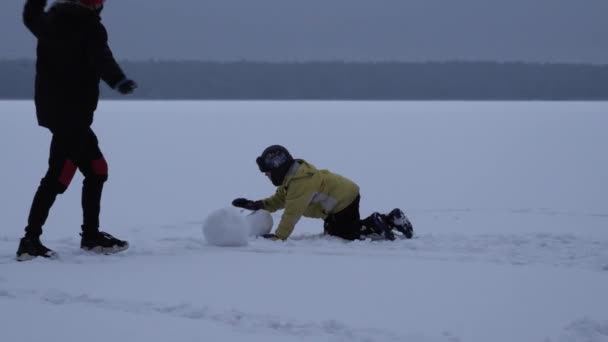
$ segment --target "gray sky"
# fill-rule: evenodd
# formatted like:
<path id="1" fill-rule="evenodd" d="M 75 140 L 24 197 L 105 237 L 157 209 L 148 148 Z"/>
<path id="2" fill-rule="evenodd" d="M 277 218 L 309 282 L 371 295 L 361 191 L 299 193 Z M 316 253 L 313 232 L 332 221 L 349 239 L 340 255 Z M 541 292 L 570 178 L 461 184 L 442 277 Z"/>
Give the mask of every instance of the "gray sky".
<path id="1" fill-rule="evenodd" d="M 373 61 L 470 60 L 608 63 L 608 1 L 602 0 L 305 0 L 107 0 L 103 18 L 110 35 L 110 44 L 119 59 L 259 60 L 278 61 L 339 60 Z M 0 58 L 34 57 L 34 41 L 21 22 L 23 0 L 0 0 Z"/>

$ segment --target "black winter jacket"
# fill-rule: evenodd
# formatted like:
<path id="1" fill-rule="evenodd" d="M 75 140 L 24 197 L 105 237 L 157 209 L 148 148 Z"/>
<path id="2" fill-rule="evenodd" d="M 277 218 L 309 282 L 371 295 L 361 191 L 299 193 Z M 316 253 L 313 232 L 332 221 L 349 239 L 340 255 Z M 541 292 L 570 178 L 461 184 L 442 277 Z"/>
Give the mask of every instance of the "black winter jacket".
<path id="1" fill-rule="evenodd" d="M 99 84 L 101 78 L 112 88 L 125 79 L 125 75 L 115 60 L 109 47 L 107 32 L 98 13 L 76 2 L 62 1 L 54 4 L 45 12 L 46 0 L 27 0 L 24 8 L 23 19 L 26 26 L 38 39 L 37 51 L 35 94 L 36 111 L 39 125 L 53 130 L 60 129 L 80 129 L 88 127 L 92 124 L 99 97 Z"/>

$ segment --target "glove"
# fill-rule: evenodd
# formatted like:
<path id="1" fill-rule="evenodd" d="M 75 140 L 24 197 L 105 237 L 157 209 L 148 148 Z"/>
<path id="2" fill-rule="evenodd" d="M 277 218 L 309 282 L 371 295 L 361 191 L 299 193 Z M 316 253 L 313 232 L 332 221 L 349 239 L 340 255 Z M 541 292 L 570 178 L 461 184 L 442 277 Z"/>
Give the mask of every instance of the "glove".
<path id="1" fill-rule="evenodd" d="M 264 206 L 262 201 L 254 201 L 243 198 L 238 198 L 234 200 L 233 199 L 232 205 L 236 207 L 243 208 L 249 210 L 255 211 L 258 210 L 263 209 Z"/>
<path id="2" fill-rule="evenodd" d="M 138 87 L 136 83 L 132 80 L 128 79 L 124 79 L 118 83 L 115 87 L 115 89 L 119 92 L 124 95 L 131 94 Z"/>
<path id="3" fill-rule="evenodd" d="M 263 238 L 268 239 L 274 241 L 280 240 L 280 238 L 274 234 L 266 234 L 262 235 Z"/>

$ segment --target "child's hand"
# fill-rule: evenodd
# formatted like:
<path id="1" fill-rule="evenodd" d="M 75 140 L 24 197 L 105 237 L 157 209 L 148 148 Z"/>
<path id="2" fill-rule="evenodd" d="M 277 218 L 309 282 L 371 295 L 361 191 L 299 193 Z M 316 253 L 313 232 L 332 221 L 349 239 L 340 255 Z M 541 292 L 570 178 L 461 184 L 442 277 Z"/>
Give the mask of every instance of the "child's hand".
<path id="1" fill-rule="evenodd" d="M 238 198 L 234 200 L 233 199 L 232 205 L 236 207 L 243 208 L 249 210 L 255 211 L 258 210 L 263 209 L 264 206 L 262 201 L 254 201 L 243 198 Z"/>

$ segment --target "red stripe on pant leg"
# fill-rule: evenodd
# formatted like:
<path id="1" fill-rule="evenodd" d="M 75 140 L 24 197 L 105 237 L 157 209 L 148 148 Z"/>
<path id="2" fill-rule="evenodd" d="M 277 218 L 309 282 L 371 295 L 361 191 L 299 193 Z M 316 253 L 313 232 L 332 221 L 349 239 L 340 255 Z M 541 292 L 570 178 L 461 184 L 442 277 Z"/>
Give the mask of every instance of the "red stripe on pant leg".
<path id="1" fill-rule="evenodd" d="M 106 161 L 104 157 L 100 158 L 92 161 L 91 163 L 93 171 L 94 174 L 99 175 L 108 175 L 108 166 Z"/>
<path id="2" fill-rule="evenodd" d="M 62 168 L 59 178 L 59 182 L 64 186 L 67 188 L 71 182 L 75 174 L 77 168 L 75 164 L 70 160 L 66 160 Z"/>

